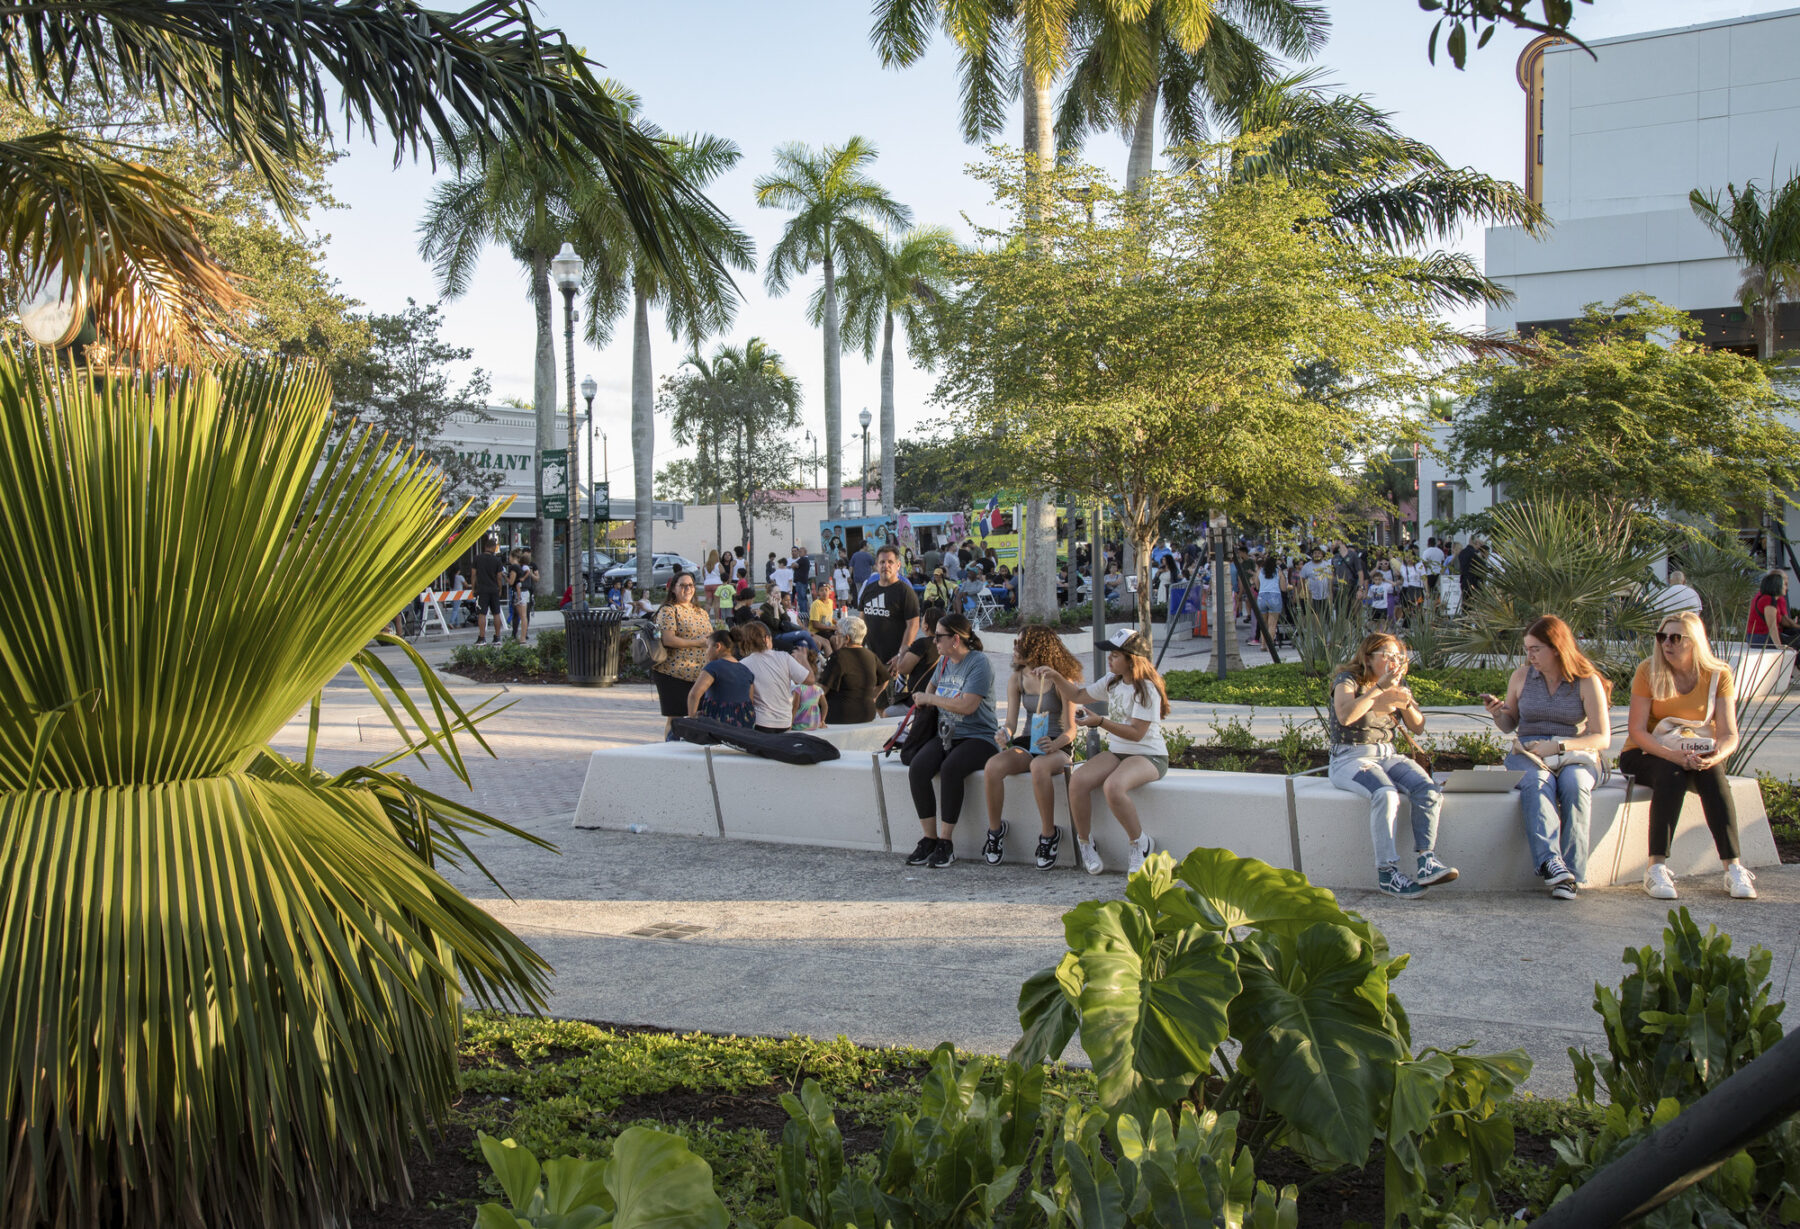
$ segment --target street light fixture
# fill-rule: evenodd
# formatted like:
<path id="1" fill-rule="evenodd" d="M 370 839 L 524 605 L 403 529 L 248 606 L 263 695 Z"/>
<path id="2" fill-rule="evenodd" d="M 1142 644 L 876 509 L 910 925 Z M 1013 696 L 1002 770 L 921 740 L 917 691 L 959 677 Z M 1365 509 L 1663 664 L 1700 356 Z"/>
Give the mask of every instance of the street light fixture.
<path id="1" fill-rule="evenodd" d="M 566 510 L 568 521 L 566 537 L 566 579 L 572 589 L 577 574 L 576 547 L 576 512 L 574 492 L 574 470 L 577 443 L 576 436 L 574 354 L 574 297 L 581 284 L 585 264 L 570 242 L 564 242 L 550 263 L 551 278 L 563 295 L 565 304 L 566 402 L 569 414 L 568 443 L 565 470 L 569 477 L 569 498 Z M 577 608 L 586 608 L 585 591 L 577 600 Z"/>
<path id="2" fill-rule="evenodd" d="M 588 495 L 587 514 L 581 559 L 584 598 L 589 592 L 594 543 L 594 508 L 595 492 L 592 462 L 592 404 L 597 391 L 597 382 L 589 375 L 582 380 L 580 391 L 586 403 L 586 418 L 584 430 Z"/>
<path id="3" fill-rule="evenodd" d="M 859 417 L 863 439 L 863 454 L 862 469 L 859 482 L 861 515 L 867 518 L 867 491 L 869 468 L 869 430 L 872 420 L 871 412 L 866 407 L 861 410 Z"/>

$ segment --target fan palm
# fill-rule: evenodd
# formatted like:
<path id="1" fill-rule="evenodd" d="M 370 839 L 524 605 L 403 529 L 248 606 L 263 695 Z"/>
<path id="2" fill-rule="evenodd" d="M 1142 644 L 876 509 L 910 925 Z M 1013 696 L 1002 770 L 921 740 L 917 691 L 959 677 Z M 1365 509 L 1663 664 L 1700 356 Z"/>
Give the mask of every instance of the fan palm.
<path id="1" fill-rule="evenodd" d="M 404 731 L 390 692 L 422 732 L 408 746 L 434 752 L 467 782 L 453 731 L 474 726 L 422 668 L 446 731 L 433 730 L 366 642 L 501 512 L 446 508 L 431 464 L 360 434 L 328 448 L 329 387 L 315 368 L 250 366 L 107 383 L 0 354 L 0 523 L 17 541 L 51 533 L 67 566 L 7 571 L 0 584 L 0 855 L 9 889 L 0 916 L 0 1041 L 6 1121 L 0 1215 L 9 1226 L 319 1226 L 342 1223 L 351 1205 L 406 1194 L 405 1153 L 454 1096 L 461 1002 L 540 1005 L 544 963 L 437 873 L 437 860 L 467 855 L 462 833 L 496 825 L 377 766 L 330 777 L 269 751 L 266 741 L 352 659 Z"/>
<path id="2" fill-rule="evenodd" d="M 156 99 L 171 123 L 194 125 L 218 136 L 264 179 L 279 207 L 291 213 L 295 204 L 283 167 L 306 143 L 328 139 L 340 105 L 350 127 L 393 135 L 397 160 L 409 150 L 456 159 L 458 131 L 478 132 L 482 144 L 513 141 L 541 159 L 573 163 L 584 156 L 599 168 L 646 249 L 676 277 L 688 276 L 676 254 L 691 237 L 683 218 L 705 205 L 674 173 L 660 144 L 632 124 L 595 81 L 584 58 L 558 31 L 537 27 L 527 0 L 485 0 L 457 14 L 428 10 L 411 1 L 347 6 L 328 0 L 76 0 L 52 6 L 9 5 L 0 10 L 0 57 L 6 93 L 15 101 L 66 100 L 81 90 Z M 69 135 L 48 133 L 0 144 L 0 253 L 39 285 L 92 283 L 111 343 L 144 359 L 212 352 L 238 292 L 198 238 L 193 201 L 177 183 Z"/>
<path id="3" fill-rule="evenodd" d="M 1155 0 L 1146 13 L 1132 12 L 1123 19 L 1106 5 L 1086 4 L 1076 25 L 1084 45 L 1063 94 L 1056 127 L 1059 147 L 1076 149 L 1088 133 L 1110 127 L 1128 134 L 1131 144 L 1125 183 L 1132 190 L 1152 171 L 1158 103 L 1173 145 L 1199 145 L 1211 130 L 1243 110 L 1277 73 L 1264 41 L 1288 57 L 1309 58 L 1323 45 L 1330 23 L 1323 7 L 1294 0 L 1225 0 L 1198 6 L 1204 13 L 1175 13 L 1166 0 Z"/>
<path id="4" fill-rule="evenodd" d="M 878 336 L 881 350 L 880 387 L 880 473 L 884 515 L 895 513 L 895 423 L 893 346 L 896 318 L 904 328 L 912 354 L 918 356 L 928 348 L 929 312 L 948 292 L 949 277 L 944 265 L 944 254 L 954 247 L 954 237 L 947 227 L 933 226 L 912 229 L 895 243 L 884 241 L 872 265 L 854 267 L 844 281 L 844 337 L 849 344 L 860 346 L 866 360 L 873 357 Z"/>
<path id="5" fill-rule="evenodd" d="M 855 135 L 843 145 L 816 150 L 796 142 L 775 150 L 777 170 L 754 181 L 759 206 L 794 210 L 768 260 L 764 279 L 771 293 L 784 293 L 795 279 L 819 267 L 823 278 L 816 316 L 823 330 L 825 420 L 829 519 L 842 515 L 841 336 L 837 279 L 841 270 L 878 264 L 883 242 L 881 228 L 901 229 L 908 225 L 912 214 L 863 171 L 877 156 L 875 145 Z"/>
<path id="6" fill-rule="evenodd" d="M 1777 186 L 1772 170 L 1770 186 L 1764 190 L 1751 180 L 1741 192 L 1729 183 L 1724 198 L 1716 191 L 1707 194 L 1696 188 L 1690 194 L 1690 204 L 1697 217 L 1722 240 L 1732 256 L 1743 262 L 1744 270 L 1738 293 L 1744 311 L 1758 321 L 1757 340 L 1758 358 L 1766 362 L 1776 355 L 1778 305 L 1800 296 L 1800 177 L 1792 177 Z"/>
<path id="7" fill-rule="evenodd" d="M 631 397 L 635 524 L 639 592 L 651 586 L 655 433 L 650 307 L 660 307 L 672 339 L 685 337 L 691 346 L 731 325 L 738 303 L 738 293 L 727 267 L 752 272 L 756 265 L 754 243 L 737 225 L 698 196 L 699 190 L 735 165 L 742 155 L 738 146 L 728 139 L 703 133 L 665 139 L 669 165 L 703 207 L 676 210 L 686 235 L 674 249 L 673 263 L 640 241 L 619 198 L 606 186 L 576 198 L 569 237 L 586 262 L 588 338 L 597 346 L 605 343 L 612 323 L 629 303 L 633 321 Z"/>

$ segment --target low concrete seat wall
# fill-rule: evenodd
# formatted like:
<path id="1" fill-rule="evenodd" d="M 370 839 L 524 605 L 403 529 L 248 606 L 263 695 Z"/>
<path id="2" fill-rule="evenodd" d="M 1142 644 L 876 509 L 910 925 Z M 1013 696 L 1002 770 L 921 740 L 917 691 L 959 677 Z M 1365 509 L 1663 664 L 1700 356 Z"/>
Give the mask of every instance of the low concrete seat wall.
<path id="1" fill-rule="evenodd" d="M 895 757 L 849 747 L 838 760 L 811 766 L 786 765 L 727 748 L 670 743 L 594 751 L 574 822 L 577 827 L 622 829 L 636 823 L 658 832 L 907 853 L 922 834 L 905 767 Z M 1174 770 L 1132 794 L 1145 830 L 1177 859 L 1198 846 L 1220 847 L 1282 867 L 1300 869 L 1321 887 L 1366 889 L 1375 882 L 1367 799 L 1333 788 L 1324 778 Z M 1445 795 L 1438 840 L 1438 856 L 1461 871 L 1459 887 L 1479 892 L 1542 888 L 1529 859 L 1518 793 Z M 1622 776 L 1593 791 L 1587 883 L 1596 887 L 1640 882 L 1647 863 L 1649 792 L 1638 786 L 1627 804 Z M 1006 862 L 1031 862 L 1041 825 L 1028 774 L 1006 778 L 1001 814 L 1007 823 Z M 1752 867 L 1778 864 L 1779 858 L 1755 780 L 1732 778 L 1743 862 Z M 1696 794 L 1687 796 L 1669 861 L 1677 877 L 1716 873 L 1720 867 Z M 959 859 L 979 861 L 987 827 L 984 779 L 979 771 L 966 780 L 964 809 L 954 837 Z M 1092 833 L 1108 870 L 1124 870 L 1128 844 L 1101 791 L 1094 791 Z M 1055 782 L 1053 821 L 1064 830 L 1059 865 L 1077 866 L 1066 782 Z M 1413 846 L 1404 808 L 1396 843 L 1405 857 Z M 836 731 L 841 735 L 890 728 L 886 722 Z"/>

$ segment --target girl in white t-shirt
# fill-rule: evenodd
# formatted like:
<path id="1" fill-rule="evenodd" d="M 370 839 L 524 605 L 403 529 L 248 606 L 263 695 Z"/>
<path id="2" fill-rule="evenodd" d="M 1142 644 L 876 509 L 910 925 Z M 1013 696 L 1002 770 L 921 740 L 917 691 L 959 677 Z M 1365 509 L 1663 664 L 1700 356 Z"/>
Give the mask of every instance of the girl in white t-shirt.
<path id="1" fill-rule="evenodd" d="M 1378 625 L 1387 617 L 1393 587 L 1389 581 L 1387 571 L 1376 571 L 1367 588 L 1365 598 L 1371 620 Z"/>
<path id="2" fill-rule="evenodd" d="M 1091 839 L 1092 792 L 1101 788 L 1112 812 L 1131 841 L 1127 872 L 1135 874 L 1154 847 L 1154 840 L 1143 831 L 1131 792 L 1166 775 L 1169 767 L 1168 752 L 1159 723 L 1172 712 L 1162 679 L 1151 663 L 1150 640 L 1129 628 L 1121 628 L 1109 638 L 1108 673 L 1085 688 L 1046 666 L 1036 668 L 1035 673 L 1053 683 L 1062 699 L 1106 705 L 1104 713 L 1078 707 L 1075 724 L 1107 733 L 1110 749 L 1085 761 L 1073 772 L 1068 789 L 1078 857 L 1089 874 L 1100 874 L 1105 867 Z"/>

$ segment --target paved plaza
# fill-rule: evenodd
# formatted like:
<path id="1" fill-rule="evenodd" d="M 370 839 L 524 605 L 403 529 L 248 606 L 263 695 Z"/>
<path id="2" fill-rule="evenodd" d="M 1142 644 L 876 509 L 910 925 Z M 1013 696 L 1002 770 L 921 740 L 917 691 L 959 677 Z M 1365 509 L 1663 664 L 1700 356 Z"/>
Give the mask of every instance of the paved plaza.
<path id="1" fill-rule="evenodd" d="M 1124 877 L 963 862 L 940 872 L 904 867 L 898 855 L 571 828 L 590 752 L 658 739 L 662 726 L 651 687 L 485 686 L 443 676 L 465 706 L 495 695 L 512 706 L 482 727 L 497 757 L 471 760 L 475 802 L 484 810 L 558 844 L 557 855 L 510 840 L 488 840 L 478 850 L 513 898 L 469 872 L 451 877 L 556 966 L 550 1010 L 557 1015 L 721 1032 L 845 1036 L 859 1042 L 929 1046 L 946 1039 L 971 1050 L 1003 1053 L 1017 1037 L 1015 1005 L 1019 983 L 1063 951 L 1060 914 L 1083 899 L 1121 895 Z M 1572 1091 L 1567 1047 L 1605 1045 L 1590 1001 L 1594 982 L 1617 983 L 1624 947 L 1659 943 L 1666 907 L 1633 888 L 1593 890 L 1571 905 L 1537 894 L 1479 894 L 1448 887 L 1403 903 L 1370 891 L 1339 893 L 1346 906 L 1366 913 L 1412 961 L 1395 985 L 1412 1019 L 1415 1043 L 1527 1049 L 1539 1066 L 1527 1087 L 1546 1096 Z M 1800 931 L 1800 865 L 1759 871 L 1759 902 L 1726 900 L 1717 875 L 1683 880 L 1683 902 L 1698 919 L 1773 950 L 1776 994 L 1787 995 Z M 344 672 L 326 690 L 318 753 L 320 767 L 333 771 L 391 753 L 399 741 L 353 673 Z M 1764 752 L 1764 766 L 1784 775 L 1800 771 L 1800 729 L 1776 736 Z M 1215 706 L 1178 702 L 1171 722 L 1206 737 Z M 441 765 L 426 771 L 408 770 L 454 798 L 464 791 Z M 275 741 L 279 750 L 304 754 L 304 712 Z M 1282 710 L 1258 710 L 1257 732 L 1275 734 Z M 1473 713 L 1433 720 L 1443 728 L 1474 727 L 1481 719 Z M 447 662 L 449 639 L 422 646 L 433 664 Z M 1194 653 L 1170 668 L 1197 668 L 1205 657 Z"/>

